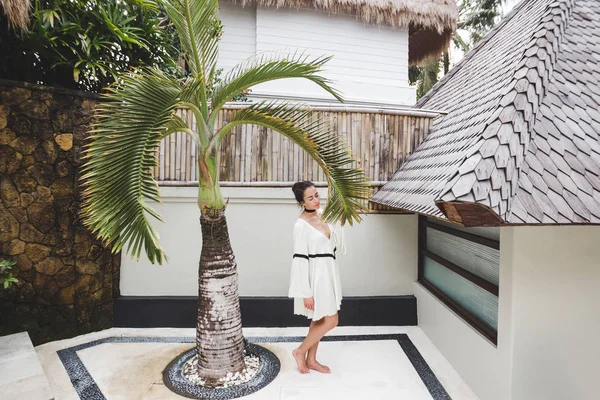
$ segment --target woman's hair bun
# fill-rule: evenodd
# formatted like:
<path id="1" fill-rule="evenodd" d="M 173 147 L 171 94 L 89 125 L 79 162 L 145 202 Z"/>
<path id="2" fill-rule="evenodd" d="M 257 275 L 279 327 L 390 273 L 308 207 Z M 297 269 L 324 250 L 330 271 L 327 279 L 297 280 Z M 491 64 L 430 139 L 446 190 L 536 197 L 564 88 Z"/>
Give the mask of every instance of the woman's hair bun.
<path id="1" fill-rule="evenodd" d="M 298 181 L 300 182 L 296 182 L 292 187 L 292 190 L 294 194 L 295 198 L 298 203 L 302 202 L 304 198 L 304 194 L 305 190 L 311 187 L 314 187 L 314 184 L 310 181 Z"/>

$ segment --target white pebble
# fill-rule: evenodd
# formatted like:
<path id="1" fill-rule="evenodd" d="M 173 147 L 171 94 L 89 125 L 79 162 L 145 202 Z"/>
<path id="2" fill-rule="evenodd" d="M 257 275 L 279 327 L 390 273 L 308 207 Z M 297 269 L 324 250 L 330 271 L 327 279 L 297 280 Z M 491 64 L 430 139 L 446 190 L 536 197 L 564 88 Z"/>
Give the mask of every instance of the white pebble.
<path id="1" fill-rule="evenodd" d="M 227 388 L 245 383 L 253 379 L 258 373 L 260 369 L 260 358 L 252 355 L 247 355 L 244 359 L 245 367 L 242 371 L 234 373 L 229 372 L 227 375 L 219 379 L 220 384 L 217 387 Z M 198 358 L 196 356 L 187 361 L 183 368 L 182 375 L 193 384 L 203 386 L 207 383 L 200 377 L 197 369 L 198 365 Z"/>

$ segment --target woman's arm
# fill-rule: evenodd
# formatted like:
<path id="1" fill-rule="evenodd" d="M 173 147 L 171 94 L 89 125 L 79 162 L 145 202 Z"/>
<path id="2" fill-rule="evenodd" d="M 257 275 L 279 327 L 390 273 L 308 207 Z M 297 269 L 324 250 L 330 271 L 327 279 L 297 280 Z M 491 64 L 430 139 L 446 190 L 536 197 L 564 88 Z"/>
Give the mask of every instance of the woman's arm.
<path id="1" fill-rule="evenodd" d="M 307 233 L 302 225 L 303 224 L 296 223 L 294 227 L 294 240 L 290 285 L 288 297 L 302 298 L 307 299 L 313 297 L 312 287 L 309 274 L 309 263 Z"/>
<path id="2" fill-rule="evenodd" d="M 345 231 L 344 227 L 339 224 L 339 223 L 334 225 L 333 230 L 333 236 L 335 245 L 338 251 L 343 255 L 347 254 L 346 253 Z"/>

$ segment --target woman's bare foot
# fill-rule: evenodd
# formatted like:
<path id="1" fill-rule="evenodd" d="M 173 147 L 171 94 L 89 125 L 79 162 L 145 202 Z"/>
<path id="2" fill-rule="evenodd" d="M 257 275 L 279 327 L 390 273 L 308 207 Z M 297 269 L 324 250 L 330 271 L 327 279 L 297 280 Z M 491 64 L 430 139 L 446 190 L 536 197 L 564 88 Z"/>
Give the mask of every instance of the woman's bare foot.
<path id="1" fill-rule="evenodd" d="M 321 364 L 315 360 L 308 360 L 307 359 L 306 364 L 309 369 L 312 369 L 322 373 L 326 373 L 327 374 L 331 373 L 331 372 L 330 368 L 326 366 Z"/>
<path id="2" fill-rule="evenodd" d="M 306 364 L 305 355 L 307 354 L 302 354 L 299 350 L 298 348 L 294 350 L 293 349 L 292 354 L 296 362 L 299 370 L 302 374 L 306 374 L 310 372 Z"/>

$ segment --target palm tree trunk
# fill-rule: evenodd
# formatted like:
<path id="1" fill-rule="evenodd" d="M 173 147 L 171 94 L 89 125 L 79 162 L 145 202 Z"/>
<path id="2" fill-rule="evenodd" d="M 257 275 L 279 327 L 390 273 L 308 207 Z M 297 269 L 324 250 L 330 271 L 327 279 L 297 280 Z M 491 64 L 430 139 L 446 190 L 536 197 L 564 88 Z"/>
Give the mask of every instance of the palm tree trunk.
<path id="1" fill-rule="evenodd" d="M 444 75 L 448 74 L 450 67 L 450 58 L 449 49 L 445 49 L 447 50 L 443 52 L 443 63 Z"/>
<path id="2" fill-rule="evenodd" d="M 202 249 L 199 268 L 199 287 L 197 325 L 196 337 L 199 360 L 199 374 L 206 379 L 216 379 L 224 376 L 229 372 L 238 372 L 244 368 L 244 350 L 240 307 L 239 300 L 237 267 L 230 242 L 224 209 L 207 208 L 202 210 L 200 220 L 202 231 Z"/>

